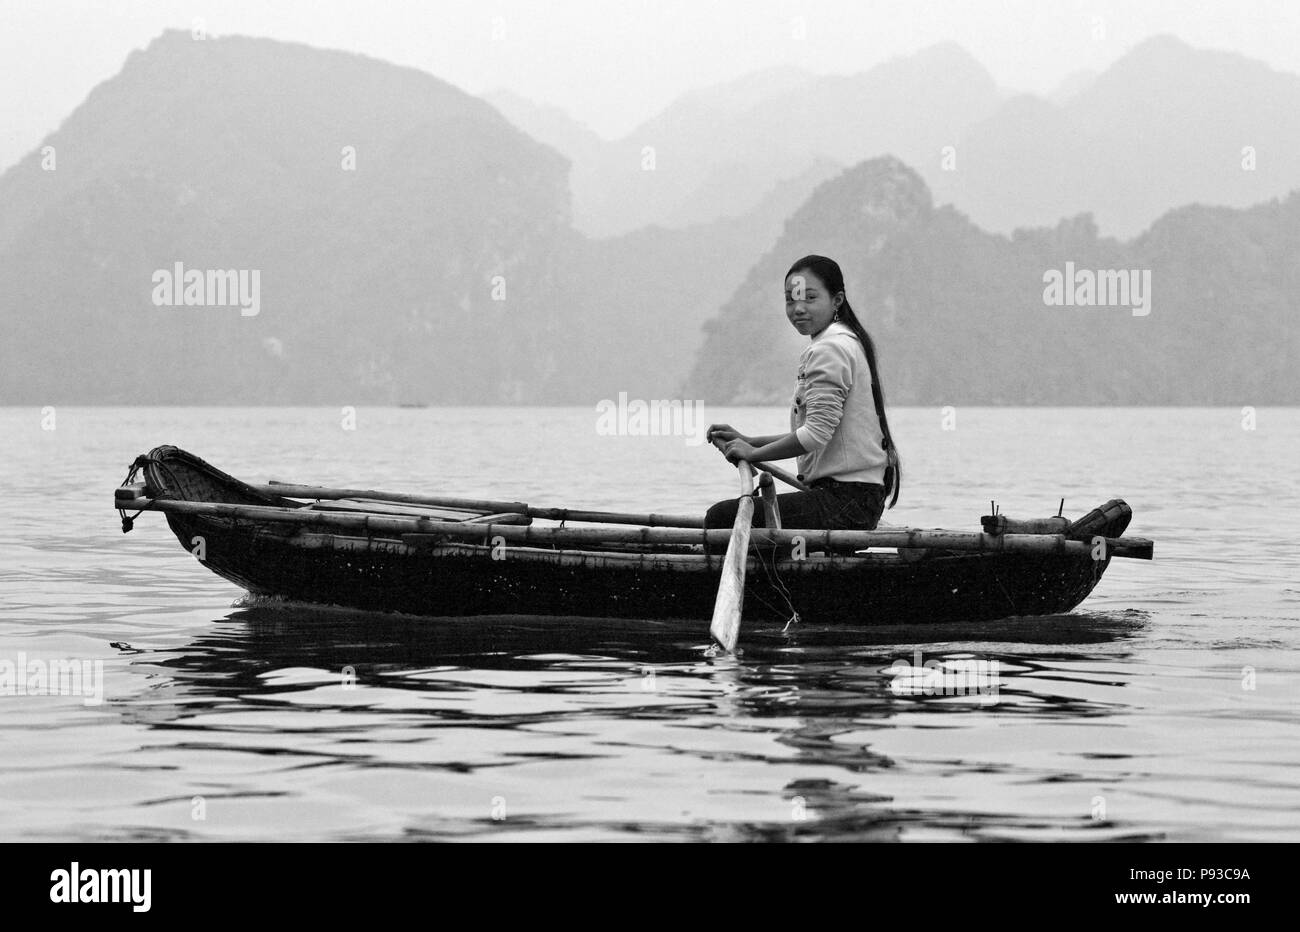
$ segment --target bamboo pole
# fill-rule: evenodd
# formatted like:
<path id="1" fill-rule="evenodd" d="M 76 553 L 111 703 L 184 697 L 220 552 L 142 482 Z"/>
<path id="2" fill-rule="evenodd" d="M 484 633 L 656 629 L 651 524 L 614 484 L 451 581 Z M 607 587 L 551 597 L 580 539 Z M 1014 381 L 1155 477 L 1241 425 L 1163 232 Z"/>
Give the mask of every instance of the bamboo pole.
<path id="1" fill-rule="evenodd" d="M 392 502 L 455 508 L 486 514 L 521 513 L 536 519 L 616 524 L 631 524 L 652 527 L 689 528 L 703 528 L 703 517 L 656 514 L 644 514 L 556 508 L 532 507 L 525 503 L 413 494 L 292 484 L 274 481 L 268 484 L 251 486 L 257 491 L 289 498 L 324 500 L 337 500 L 353 498 L 367 498 Z"/>
<path id="2" fill-rule="evenodd" d="M 679 554 L 675 553 L 529 548 L 520 546 L 511 552 L 510 561 L 597 568 L 604 567 L 634 567 L 640 569 L 661 569 L 682 572 L 717 572 L 722 559 L 702 553 Z M 310 550 L 344 550 L 354 552 L 370 552 L 382 549 L 383 553 L 455 555 L 480 557 L 492 561 L 493 549 L 490 545 L 457 541 L 440 541 L 430 548 L 422 535 L 412 535 L 413 541 L 403 540 L 404 549 L 394 552 L 392 541 L 304 531 L 284 540 L 288 546 Z M 866 554 L 846 556 L 809 555 L 803 560 L 784 559 L 775 564 L 784 573 L 788 573 L 890 566 L 902 562 L 895 554 Z M 757 557 L 751 556 L 748 563 L 750 572 L 757 566 Z"/>
<path id="3" fill-rule="evenodd" d="M 724 528 L 706 530 L 668 527 L 608 528 L 568 528 L 467 523 L 418 517 L 405 517 L 235 504 L 140 498 L 116 501 L 115 506 L 127 510 L 153 510 L 169 513 L 330 527 L 392 535 L 421 534 L 442 538 L 479 541 L 499 536 L 508 542 L 550 546 L 596 542 L 635 542 L 645 544 L 721 544 L 730 540 L 731 531 Z M 802 540 L 807 550 L 852 551 L 870 548 L 924 548 L 990 553 L 1028 553 L 1082 557 L 1093 554 L 1094 541 L 1068 540 L 1058 534 L 1000 534 L 905 528 L 869 531 L 754 528 L 752 542 L 790 546 Z M 1152 559 L 1153 543 L 1143 538 L 1104 538 L 1107 556 Z"/>
<path id="4" fill-rule="evenodd" d="M 1037 519 L 1016 519 L 998 514 L 982 516 L 981 521 L 984 530 L 990 533 L 1061 533 L 1069 526 L 1070 520 L 1062 516 Z"/>
<path id="5" fill-rule="evenodd" d="M 744 587 L 754 504 L 754 473 L 749 463 L 742 460 L 737 464 L 741 480 L 741 492 L 735 521 L 729 537 L 709 632 L 728 652 L 734 652 L 738 640 L 744 597 Z"/>
<path id="6" fill-rule="evenodd" d="M 372 513 L 419 517 L 424 516 L 445 520 L 468 520 L 480 517 L 484 514 L 479 511 L 442 506 L 420 505 L 379 500 L 330 499 L 311 502 L 308 506 L 315 510 L 335 512 Z M 530 519 L 523 513 L 506 512 L 514 515 L 518 522 L 527 523 Z"/>
<path id="7" fill-rule="evenodd" d="M 339 488 L 282 482 L 273 479 L 269 484 L 252 484 L 252 488 L 260 492 L 284 497 L 323 500 L 360 499 L 370 499 L 401 503 L 457 508 L 482 513 L 524 512 L 528 507 L 527 503 L 424 495 L 349 488 Z"/>

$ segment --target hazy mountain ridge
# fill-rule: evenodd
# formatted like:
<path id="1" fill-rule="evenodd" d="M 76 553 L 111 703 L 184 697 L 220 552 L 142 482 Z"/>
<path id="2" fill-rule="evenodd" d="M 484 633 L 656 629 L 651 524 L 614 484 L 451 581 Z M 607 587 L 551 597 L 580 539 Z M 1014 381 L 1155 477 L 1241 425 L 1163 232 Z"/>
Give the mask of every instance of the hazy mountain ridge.
<path id="1" fill-rule="evenodd" d="M 982 65 L 954 42 L 941 43 L 851 74 L 816 75 L 771 68 L 684 95 L 619 140 L 568 142 L 579 130 L 550 131 L 549 139 L 573 161 L 574 223 L 590 236 L 606 236 L 657 223 L 671 227 L 737 215 L 753 207 L 779 178 L 799 178 L 818 160 L 847 165 L 890 154 L 915 167 L 941 203 L 951 203 L 988 230 L 1009 233 L 1017 227 L 1052 225 L 1062 218 L 1090 211 L 1106 235 L 1134 237 L 1167 211 L 1190 202 L 1245 206 L 1300 188 L 1300 79 L 1238 54 L 1191 47 L 1177 38 L 1161 34 L 1138 43 L 1100 73 L 1075 71 L 1046 96 L 1005 93 Z M 565 119 L 555 114 L 526 116 L 515 106 L 512 117 L 523 127 Z M 643 169 L 645 146 L 655 150 L 655 170 Z"/>
<path id="2" fill-rule="evenodd" d="M 443 403 L 592 402 L 619 390 L 666 394 L 688 372 L 701 321 L 723 300 L 744 268 L 778 234 L 786 209 L 778 196 L 749 216 L 676 231 L 650 230 L 593 243 L 571 230 L 567 159 L 512 127 L 494 108 L 426 74 L 347 54 L 240 36 L 199 41 L 172 31 L 134 55 L 45 141 L 57 152 L 56 171 L 43 171 L 36 152 L 0 178 L 0 278 L 7 339 L 0 346 L 0 401 L 7 403 Z M 155 306 L 153 276 L 180 261 L 185 269 L 257 269 L 262 287 L 260 312 L 245 317 L 237 307 Z"/>
<path id="3" fill-rule="evenodd" d="M 426 74 L 346 53 L 236 37 L 196 42 L 186 33 L 168 33 L 132 57 L 46 140 L 57 152 L 57 171 L 43 171 L 38 151 L 0 177 L 0 288 L 7 340 L 0 344 L 0 403 L 592 404 L 626 390 L 633 398 L 703 397 L 710 401 L 786 401 L 790 368 L 800 345 L 780 312 L 781 275 L 796 256 L 819 251 L 840 259 L 850 275 L 850 296 L 879 330 L 886 387 L 894 403 L 1268 403 L 1295 400 L 1295 344 L 1286 326 L 1295 309 L 1295 198 L 1242 211 L 1182 207 L 1127 244 L 1101 237 L 1086 216 L 1009 236 L 990 234 L 951 207 L 936 207 L 922 178 L 896 158 L 873 160 L 844 170 L 825 157 L 767 188 L 746 213 L 690 223 L 692 204 L 662 204 L 685 224 L 672 230 L 656 225 L 593 241 L 573 230 L 567 157 L 513 127 L 496 108 Z M 1145 263 L 1156 272 L 1152 316 L 1129 319 L 1124 310 L 1042 307 L 1042 273 L 1068 260 L 1103 268 Z M 246 317 L 236 307 L 154 306 L 152 276 L 180 261 L 189 269 L 258 269 L 262 288 L 260 312 Z M 1087 359 L 1113 343 L 1118 361 L 1067 375 L 1042 359 Z M 798 94 L 798 74 L 767 76 Z"/>
<path id="4" fill-rule="evenodd" d="M 1168 210 L 1193 202 L 1245 207 L 1300 187 L 1300 76 L 1277 71 L 1243 55 L 1193 47 L 1171 36 L 1157 36 L 1138 44 L 1103 72 L 1060 96 L 1059 104 L 1036 98 L 1016 98 L 987 118 L 972 124 L 956 144 L 956 170 L 942 171 L 938 159 L 916 164 L 939 200 L 952 203 L 986 229 L 1008 233 L 1017 227 L 1050 225 L 1081 212 L 1091 212 L 1106 235 L 1137 236 Z"/>
<path id="5" fill-rule="evenodd" d="M 620 139 L 594 144 L 576 120 L 565 121 L 555 110 L 505 95 L 498 98 L 508 116 L 522 128 L 535 127 L 573 161 L 574 226 L 591 237 L 617 235 L 652 224 L 675 227 L 739 216 L 754 208 L 779 180 L 811 178 L 820 165 L 845 165 L 889 151 L 915 163 L 937 159 L 940 146 L 955 141 L 967 125 L 993 112 L 1003 96 L 986 70 L 956 43 L 944 43 L 846 75 L 818 75 L 790 67 L 767 68 L 718 85 L 688 92 Z"/>
<path id="6" fill-rule="evenodd" d="M 1141 236 L 1126 242 L 1100 236 L 1090 215 L 1081 215 L 1048 228 L 1018 230 L 1013 238 L 986 232 L 950 206 L 935 208 L 922 177 L 894 158 L 864 162 L 820 186 L 706 329 L 706 340 L 685 392 L 715 403 L 788 404 L 796 359 L 803 343 L 785 319 L 781 288 L 788 265 L 812 251 L 835 258 L 845 271 L 848 297 L 879 347 L 882 383 L 892 404 L 1057 404 L 1240 405 L 1296 404 L 1300 399 L 1300 347 L 1292 321 L 1300 311 L 1300 275 L 1292 258 L 1300 246 L 1300 193 L 1243 210 L 1191 206 L 1168 213 Z M 1065 269 L 1068 261 L 1080 270 L 1150 270 L 1150 314 L 1135 317 L 1130 306 L 1050 306 L 1045 303 L 1045 272 Z"/>
<path id="7" fill-rule="evenodd" d="M 0 251 L 0 288 L 18 299 L 9 311 L 12 339 L 0 383 L 7 398 L 163 402 L 319 400 L 327 392 L 397 400 L 405 392 L 462 398 L 496 397 L 503 371 L 528 372 L 535 334 L 556 325 L 546 313 L 516 314 L 517 329 L 493 326 L 490 277 L 505 275 L 512 310 L 523 311 L 535 295 L 551 292 L 568 224 L 567 161 L 516 130 L 491 107 L 428 75 L 348 54 L 238 37 L 194 41 L 185 33 L 167 33 L 136 55 L 48 140 L 58 154 L 57 171 L 45 172 L 30 158 L 0 179 L 0 200 L 18 231 Z M 151 274 L 178 261 L 193 269 L 259 269 L 263 288 L 261 312 L 251 318 L 225 307 L 155 307 Z M 467 358 L 465 348 L 487 337 L 509 370 L 485 370 Z M 74 374 L 94 372 L 93 389 Z M 342 170 L 350 151 L 357 170 Z M 51 355 L 72 371 L 55 371 Z"/>
<path id="8" fill-rule="evenodd" d="M 531 137 L 561 153 L 571 161 L 580 158 L 589 158 L 607 142 L 585 124 L 575 119 L 558 107 L 537 102 L 503 88 L 496 88 L 482 94 L 482 98 L 493 106 L 514 125 Z"/>

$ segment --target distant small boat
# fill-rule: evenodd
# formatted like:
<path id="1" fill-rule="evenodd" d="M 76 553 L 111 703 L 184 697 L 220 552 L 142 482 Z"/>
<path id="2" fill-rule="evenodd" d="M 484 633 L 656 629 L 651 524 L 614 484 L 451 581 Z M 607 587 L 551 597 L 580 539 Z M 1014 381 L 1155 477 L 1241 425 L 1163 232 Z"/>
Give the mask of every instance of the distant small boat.
<path id="1" fill-rule="evenodd" d="M 420 402 L 404 402 L 397 405 L 401 408 L 427 408 L 430 406 L 426 403 Z"/>
<path id="2" fill-rule="evenodd" d="M 137 458 L 114 500 L 128 531 L 135 517 L 126 511 L 161 511 L 182 545 L 214 572 L 253 593 L 307 602 L 428 616 L 520 615 L 708 619 L 713 609 L 724 556 L 705 552 L 704 543 L 725 544 L 729 529 L 704 530 L 701 517 L 583 511 L 506 502 L 286 484 L 248 485 L 175 446 L 160 446 Z M 1114 556 L 1152 559 L 1152 541 L 1122 536 L 1132 518 L 1129 507 L 1117 498 L 1074 521 L 1059 517 L 1023 522 L 992 514 L 977 532 L 888 528 L 868 532 L 754 528 L 748 553 L 743 609 L 746 620 L 782 620 L 792 612 L 817 624 L 863 625 L 944 623 L 1069 612 L 1090 594 Z"/>

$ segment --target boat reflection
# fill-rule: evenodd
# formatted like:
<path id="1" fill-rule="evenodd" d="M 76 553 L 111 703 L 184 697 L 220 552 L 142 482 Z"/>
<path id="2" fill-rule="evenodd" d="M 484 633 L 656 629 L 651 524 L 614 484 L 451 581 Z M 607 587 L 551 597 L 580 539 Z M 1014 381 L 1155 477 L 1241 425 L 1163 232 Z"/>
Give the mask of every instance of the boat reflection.
<path id="1" fill-rule="evenodd" d="M 197 741 L 236 741 L 251 728 L 289 734 L 300 728 L 301 712 L 340 713 L 338 723 L 306 726 L 334 730 L 348 742 L 367 734 L 367 767 L 384 760 L 383 731 L 402 730 L 405 766 L 421 766 L 409 742 L 436 741 L 439 728 L 475 729 L 477 737 L 461 759 L 428 764 L 469 773 L 479 768 L 517 765 L 519 759 L 491 760 L 507 729 L 569 735 L 562 758 L 668 751 L 711 764 L 721 760 L 774 765 L 789 817 L 646 824 L 623 820 L 619 830 L 704 840 L 796 839 L 888 840 L 925 832 L 988 838 L 989 831 L 1032 831 L 1041 820 L 933 809 L 900 810 L 888 795 L 870 791 L 874 775 L 894 771 L 900 763 L 872 747 L 884 729 L 917 728 L 918 715 L 944 728 L 992 728 L 1013 718 L 1070 721 L 1125 713 L 1109 686 L 1126 686 L 1110 662 L 1127 656 L 1123 642 L 1142 628 L 1141 614 L 1081 614 L 1005 621 L 973 627 L 861 629 L 755 626 L 744 629 L 739 657 L 710 649 L 705 624 L 690 622 L 497 617 L 425 619 L 278 604 L 234 609 L 181 649 L 142 652 L 121 644 L 154 687 L 116 705 L 127 719 L 146 726 L 197 730 Z M 953 668 L 972 658 L 992 662 L 964 696 L 924 691 L 922 679 L 899 689 L 898 664 Z M 602 822 L 584 813 L 511 816 L 511 832 L 602 833 Z M 411 837 L 444 837 L 447 822 L 431 814 L 429 824 L 409 826 Z M 453 834 L 499 831 L 487 818 L 458 827 Z M 233 712 L 259 715 L 255 726 L 217 713 Z M 341 753 L 327 762 L 352 768 L 358 759 Z M 953 774 L 976 766 L 954 752 Z"/>
<path id="2" fill-rule="evenodd" d="M 1095 654 L 1070 648 L 1120 643 L 1141 629 L 1146 615 L 1140 612 L 1075 614 L 1011 619 L 972 626 L 955 625 L 854 628 L 803 625 L 746 627 L 739 656 L 731 657 L 710 646 L 705 624 L 693 621 L 488 616 L 429 619 L 310 606 L 277 605 L 234 608 L 183 649 L 151 653 L 120 643 L 118 649 L 168 673 L 173 687 L 192 699 L 255 695 L 280 689 L 267 671 L 308 669 L 342 677 L 347 670 L 357 684 L 419 690 L 428 689 L 429 680 L 399 675 L 434 668 L 535 671 L 552 666 L 555 658 L 585 658 L 644 676 L 662 666 L 741 687 L 734 708 L 752 715 L 789 714 L 791 701 L 821 717 L 853 717 L 874 711 L 886 715 L 903 698 L 889 689 L 889 665 L 912 660 L 919 649 L 927 660 L 974 654 L 1001 659 L 1001 676 L 1015 679 L 1051 663 L 1090 660 Z M 1088 715 L 1094 704 L 1035 691 L 1032 697 L 1068 715 Z"/>

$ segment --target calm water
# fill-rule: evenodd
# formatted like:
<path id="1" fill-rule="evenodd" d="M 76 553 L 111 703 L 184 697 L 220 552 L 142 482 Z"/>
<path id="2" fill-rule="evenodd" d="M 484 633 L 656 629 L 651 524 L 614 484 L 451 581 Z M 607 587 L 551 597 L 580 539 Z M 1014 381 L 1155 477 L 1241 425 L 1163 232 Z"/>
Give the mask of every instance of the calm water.
<path id="1" fill-rule="evenodd" d="M 1074 517 L 1116 495 L 1135 509 L 1130 533 L 1157 540 L 1155 562 L 1115 560 L 1095 593 L 1070 616 L 957 627 L 838 630 L 804 623 L 783 634 L 779 623 L 745 627 L 740 658 L 710 652 L 706 624 L 509 618 L 436 621 L 305 608 L 239 606 L 242 593 L 183 552 L 159 515 L 145 515 L 123 536 L 111 495 L 135 454 L 173 442 L 238 475 L 636 510 L 696 511 L 735 492 L 735 474 L 714 451 L 671 437 L 600 437 L 593 409 L 359 409 L 355 431 L 342 430 L 339 409 L 57 409 L 51 431 L 37 409 L 0 409 L 0 464 L 9 512 L 0 527 L 0 659 L 103 661 L 103 703 L 72 696 L 0 695 L 0 840 L 629 839 L 1005 839 L 1300 840 L 1300 552 L 1300 409 L 1260 409 L 1251 431 L 1237 409 L 957 409 L 955 430 L 944 430 L 938 409 L 901 409 L 894 417 L 908 482 L 891 523 L 976 529 L 992 498 L 1015 517 L 1054 514 L 1061 496 Z M 890 666 L 920 650 L 925 660 L 996 660 L 1000 679 L 995 699 L 895 694 Z M 706 417 L 759 433 L 781 429 L 782 410 L 713 408 Z M 354 689 L 340 680 L 345 665 L 357 671 Z"/>

